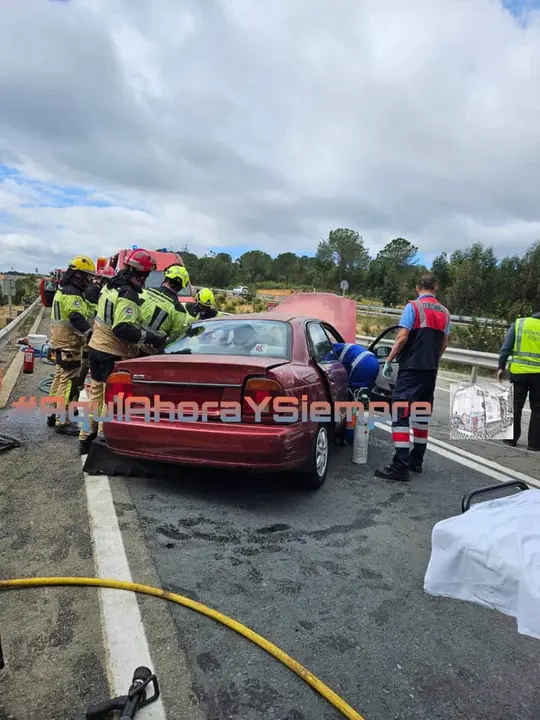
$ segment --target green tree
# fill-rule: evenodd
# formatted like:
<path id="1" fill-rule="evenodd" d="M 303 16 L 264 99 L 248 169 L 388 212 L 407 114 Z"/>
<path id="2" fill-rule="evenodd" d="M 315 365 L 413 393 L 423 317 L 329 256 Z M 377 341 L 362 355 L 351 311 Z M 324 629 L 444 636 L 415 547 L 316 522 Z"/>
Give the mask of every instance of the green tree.
<path id="1" fill-rule="evenodd" d="M 298 277 L 299 265 L 300 265 L 298 256 L 291 252 L 280 253 L 273 261 L 272 270 L 272 279 L 273 279 L 279 282 L 293 282 Z"/>
<path id="2" fill-rule="evenodd" d="M 495 295 L 498 268 L 497 260 L 491 247 L 486 248 L 480 243 L 476 243 L 465 251 L 457 251 L 452 254 L 450 261 L 450 272 L 452 280 L 452 284 L 448 294 L 448 302 L 452 313 L 468 316 L 483 317 L 494 312 L 497 305 L 497 299 Z"/>
<path id="3" fill-rule="evenodd" d="M 242 281 L 244 284 L 260 282 L 272 279 L 272 266 L 273 262 L 271 257 L 268 253 L 258 250 L 245 252 L 239 259 L 239 263 L 242 275 Z"/>
<path id="4" fill-rule="evenodd" d="M 332 286 L 338 286 L 342 280 L 347 280 L 351 289 L 358 288 L 361 284 L 363 276 L 369 265 L 370 257 L 368 252 L 364 245 L 363 239 L 355 230 L 339 228 L 330 232 L 327 240 L 319 243 L 316 257 L 319 270 L 328 272 Z"/>

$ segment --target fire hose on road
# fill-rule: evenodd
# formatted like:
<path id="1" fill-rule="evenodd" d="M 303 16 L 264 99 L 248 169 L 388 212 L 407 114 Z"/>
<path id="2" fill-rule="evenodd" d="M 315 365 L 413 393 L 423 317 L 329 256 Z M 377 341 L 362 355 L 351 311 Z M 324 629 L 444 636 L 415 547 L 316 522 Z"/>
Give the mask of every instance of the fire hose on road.
<path id="1" fill-rule="evenodd" d="M 263 649 L 295 673 L 339 711 L 342 715 L 350 720 L 365 720 L 362 716 L 312 673 L 274 644 L 235 620 L 187 597 L 158 588 L 136 583 L 108 579 L 81 577 L 39 577 L 34 578 L 8 579 L 0 580 L 0 590 L 4 590 L 37 587 L 64 586 L 77 586 L 107 588 L 134 592 L 163 599 L 191 609 L 216 621 L 228 627 Z"/>

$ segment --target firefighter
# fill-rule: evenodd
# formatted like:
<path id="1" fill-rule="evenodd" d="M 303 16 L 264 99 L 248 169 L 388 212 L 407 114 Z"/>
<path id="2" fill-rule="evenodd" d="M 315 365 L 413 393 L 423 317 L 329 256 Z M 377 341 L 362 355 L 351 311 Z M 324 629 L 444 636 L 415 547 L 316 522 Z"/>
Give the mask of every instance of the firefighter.
<path id="1" fill-rule="evenodd" d="M 51 313 L 51 344 L 56 356 L 56 370 L 51 387 L 50 396 L 63 398 L 67 407 L 69 403 L 78 397 L 83 347 L 91 335 L 90 311 L 84 294 L 95 272 L 95 264 L 89 257 L 80 255 L 73 258 L 54 297 Z M 78 428 L 66 417 L 62 420 L 60 414 L 47 417 L 47 426 L 55 426 L 56 431 L 63 434 L 74 435 L 78 434 Z"/>
<path id="2" fill-rule="evenodd" d="M 450 313 L 436 298 L 435 294 L 438 288 L 436 278 L 430 273 L 421 277 L 416 288 L 417 300 L 407 303 L 399 323 L 400 331 L 383 367 L 383 375 L 391 380 L 392 370 L 391 363 L 398 360 L 399 370 L 392 396 L 392 403 L 407 403 L 407 408 L 396 407 L 396 419 L 392 418 L 394 457 L 392 463 L 375 472 L 377 477 L 405 481 L 409 480 L 409 471 L 420 472 L 427 445 L 429 419 L 433 404 L 436 380 L 440 359 L 447 347 L 450 330 Z M 411 403 L 429 403 L 430 412 L 425 414 L 423 410 L 411 408 Z M 414 445 L 411 452 L 409 423 L 411 412 L 414 416 L 412 420 Z"/>
<path id="3" fill-rule="evenodd" d="M 184 266 L 176 264 L 171 266 L 164 271 L 164 279 L 159 289 L 153 288 L 144 289 L 141 296 L 143 301 L 141 310 L 144 326 L 154 332 L 164 336 L 166 342 L 179 338 L 193 319 L 184 309 L 178 299 L 178 293 L 189 285 L 189 274 Z M 146 347 L 145 351 L 150 355 L 158 351 L 156 347 Z"/>
<path id="4" fill-rule="evenodd" d="M 92 283 L 88 285 L 85 296 L 89 310 L 89 321 L 93 327 L 94 320 L 97 313 L 97 309 L 100 293 L 102 288 L 106 283 L 110 279 L 115 275 L 114 269 L 109 266 L 98 269 Z M 79 378 L 79 391 L 83 386 L 89 370 L 88 347 L 88 342 L 86 342 L 82 351 L 81 372 Z"/>
<path id="5" fill-rule="evenodd" d="M 90 400 L 102 415 L 106 382 L 114 367 L 115 362 L 137 356 L 139 352 L 139 346 L 144 343 L 162 348 L 164 339 L 149 329 L 143 329 L 141 308 L 142 302 L 141 295 L 147 277 L 155 268 L 155 264 L 150 254 L 145 249 L 134 249 L 127 255 L 124 268 L 114 277 L 110 279 L 101 291 L 91 340 L 89 344 L 89 361 L 91 377 Z M 88 428 L 82 427 L 79 434 L 79 448 L 81 454 L 86 454 L 92 441 L 102 429 L 90 414 Z"/>
<path id="6" fill-rule="evenodd" d="M 201 288 L 196 294 L 195 303 L 184 303 L 185 312 L 194 320 L 191 321 L 200 320 L 205 320 L 214 318 L 219 314 L 215 306 L 215 300 L 213 292 L 208 288 Z"/>
<path id="7" fill-rule="evenodd" d="M 515 322 L 510 328 L 500 351 L 498 375 L 499 381 L 504 378 L 508 357 L 511 356 L 511 361 L 509 366 L 510 380 L 513 386 L 514 410 L 514 432 L 513 439 L 502 441 L 506 444 L 516 446 L 521 434 L 521 420 L 523 408 L 528 394 L 531 411 L 527 450 L 532 451 L 540 451 L 540 306 L 531 316 L 517 318 Z"/>

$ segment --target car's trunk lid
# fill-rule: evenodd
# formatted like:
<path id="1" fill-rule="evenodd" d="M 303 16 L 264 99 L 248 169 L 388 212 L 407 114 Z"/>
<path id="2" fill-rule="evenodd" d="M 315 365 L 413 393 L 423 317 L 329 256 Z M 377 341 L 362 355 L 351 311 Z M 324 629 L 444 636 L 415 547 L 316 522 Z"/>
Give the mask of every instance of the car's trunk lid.
<path id="1" fill-rule="evenodd" d="M 132 392 L 135 397 L 150 399 L 150 406 L 154 409 L 158 403 L 173 403 L 176 407 L 181 403 L 196 403 L 200 411 L 204 403 L 214 403 L 204 411 L 208 418 L 219 418 L 220 412 L 218 404 L 228 402 L 241 402 L 244 383 L 249 377 L 263 376 L 274 367 L 287 364 L 288 360 L 272 358 L 177 354 L 179 355 L 162 355 L 140 359 L 129 360 L 118 363 L 117 368 L 130 371 L 132 378 Z M 170 409 L 162 408 L 159 415 L 170 416 Z M 189 414 L 194 411 L 185 409 Z"/>

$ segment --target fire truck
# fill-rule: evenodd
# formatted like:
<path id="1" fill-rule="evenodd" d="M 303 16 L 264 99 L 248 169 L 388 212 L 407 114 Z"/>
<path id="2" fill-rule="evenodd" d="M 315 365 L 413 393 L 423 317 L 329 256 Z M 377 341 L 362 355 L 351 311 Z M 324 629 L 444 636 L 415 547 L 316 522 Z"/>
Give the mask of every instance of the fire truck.
<path id="1" fill-rule="evenodd" d="M 66 270 L 59 269 L 55 269 L 49 277 L 43 278 L 40 283 L 40 295 L 42 303 L 45 307 L 52 307 L 53 299 L 62 277 Z"/>
<path id="2" fill-rule="evenodd" d="M 159 288 L 163 281 L 163 271 L 171 265 L 175 264 L 184 265 L 181 255 L 179 253 L 164 248 L 156 250 L 147 250 L 154 260 L 157 268 L 151 272 L 145 283 L 145 287 Z M 117 254 L 109 258 L 107 262 L 100 266 L 109 265 L 118 273 L 125 265 L 125 258 L 132 250 L 138 248 L 134 247 L 120 250 Z M 194 302 L 194 293 L 190 283 L 187 287 L 178 293 L 179 299 L 183 302 Z M 101 262 L 105 260 L 104 258 L 98 258 L 98 269 Z"/>

